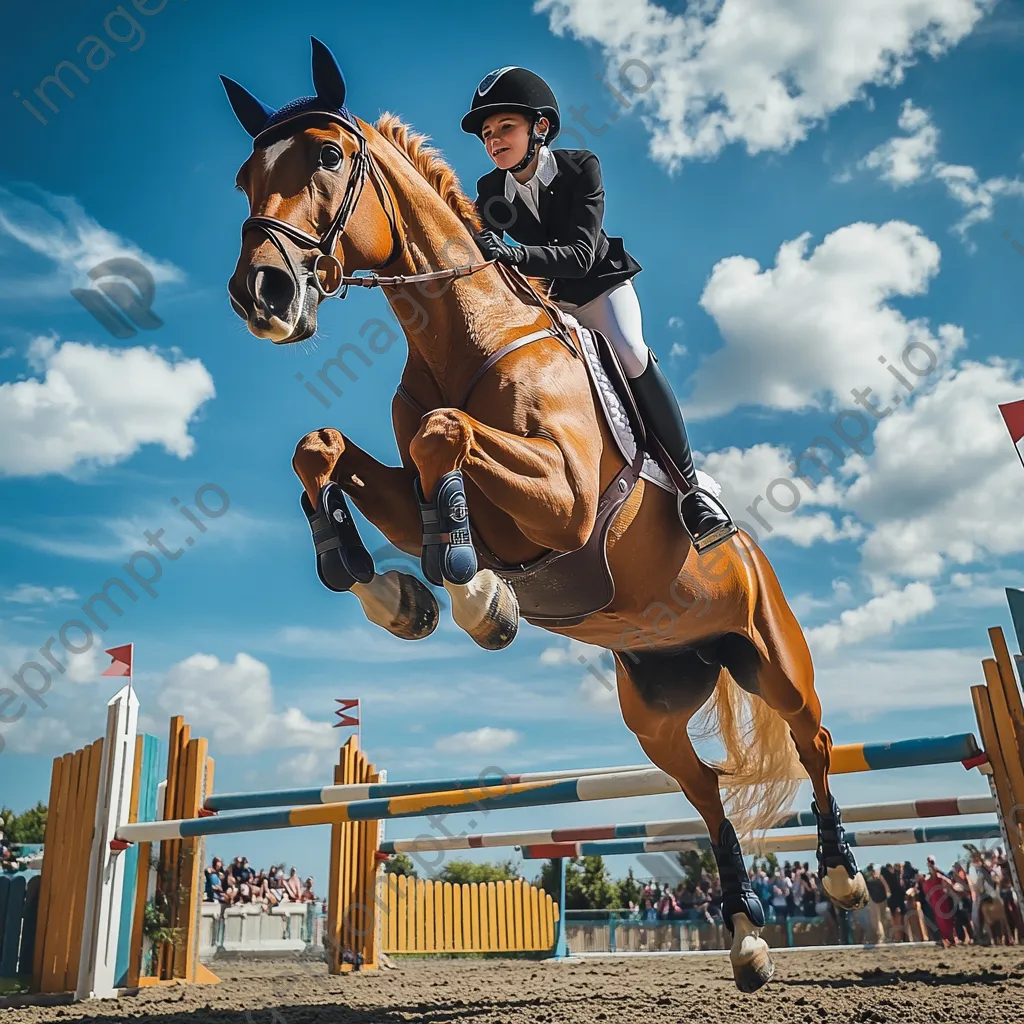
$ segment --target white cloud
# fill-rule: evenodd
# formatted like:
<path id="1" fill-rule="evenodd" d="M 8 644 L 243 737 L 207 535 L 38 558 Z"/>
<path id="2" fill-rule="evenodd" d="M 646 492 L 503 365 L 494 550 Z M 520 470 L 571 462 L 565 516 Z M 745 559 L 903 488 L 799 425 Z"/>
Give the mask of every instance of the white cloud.
<path id="1" fill-rule="evenodd" d="M 768 538 L 788 540 L 799 547 L 808 547 L 820 541 L 829 542 L 857 539 L 864 531 L 850 516 L 835 519 L 832 513 L 819 510 L 825 507 L 839 507 L 845 490 L 838 480 L 834 457 L 825 451 L 822 458 L 833 474 L 817 481 L 817 474 L 810 478 L 816 486 L 812 489 L 798 479 L 793 470 L 794 454 L 784 448 L 762 443 L 746 449 L 729 448 L 709 453 L 701 466 L 721 484 L 723 502 L 762 545 Z M 800 472 L 806 472 L 808 467 L 801 465 Z"/>
<path id="2" fill-rule="evenodd" d="M 781 244 L 773 267 L 762 269 L 756 260 L 738 255 L 717 262 L 699 303 L 713 317 L 726 344 L 703 361 L 694 375 L 693 397 L 686 403 L 689 416 L 719 416 L 747 402 L 792 411 L 815 407 L 854 406 L 853 388 L 870 389 L 869 403 L 902 402 L 907 392 L 891 368 L 918 385 L 917 369 L 934 374 L 965 344 L 961 327 L 943 323 L 933 330 L 925 318 L 908 319 L 890 303 L 895 297 L 923 295 L 939 269 L 940 249 L 916 227 L 899 220 L 877 225 L 861 222 L 836 229 L 808 254 L 809 234 Z"/>
<path id="3" fill-rule="evenodd" d="M 307 752 L 336 748 L 338 739 L 329 722 L 312 721 L 295 707 L 280 708 L 276 705 L 268 666 L 241 651 L 232 662 L 224 663 L 214 656 L 197 653 L 172 666 L 159 690 L 156 703 L 165 714 L 182 714 L 197 733 L 208 738 L 214 750 L 227 754 L 248 754 L 283 748 L 302 748 Z M 236 699 L 226 700 L 228 694 L 235 695 Z"/>
<path id="4" fill-rule="evenodd" d="M 145 348 L 111 349 L 71 342 L 58 345 L 54 338 L 38 338 L 29 351 L 40 377 L 0 384 L 0 433 L 6 441 L 0 449 L 0 476 L 35 476 L 70 473 L 81 466 L 110 465 L 129 457 L 145 444 L 159 444 L 168 453 L 182 459 L 192 454 L 195 442 L 188 430 L 201 405 L 215 395 L 212 378 L 199 359 L 166 360 L 154 350 Z"/>
<path id="5" fill-rule="evenodd" d="M 53 605 L 74 600 L 77 596 L 76 592 L 71 588 L 63 586 L 58 586 L 51 588 L 24 583 L 4 592 L 3 599 L 8 602 L 30 605 Z"/>
<path id="6" fill-rule="evenodd" d="M 0 231 L 55 264 L 55 273 L 49 276 L 21 277 L 6 273 L 0 287 L 0 296 L 10 300 L 66 294 L 73 284 L 89 285 L 88 271 L 103 261 L 116 257 L 131 257 L 146 266 L 156 283 L 179 282 L 185 278 L 183 272 L 175 265 L 148 255 L 136 245 L 103 227 L 85 212 L 73 197 L 55 195 L 34 186 L 26 186 L 22 195 L 0 185 Z"/>
<path id="7" fill-rule="evenodd" d="M 895 590 L 871 599 L 861 607 L 844 611 L 836 621 L 805 631 L 808 642 L 814 653 L 831 653 L 843 646 L 859 643 L 870 638 L 890 634 L 896 626 L 908 623 L 932 610 L 936 606 L 935 597 L 930 587 L 923 583 L 912 583 L 900 590 Z"/>
<path id="8" fill-rule="evenodd" d="M 875 451 L 871 459 L 860 463 L 843 501 L 846 507 L 874 527 L 863 548 L 865 569 L 879 579 L 895 576 L 932 579 L 949 564 L 965 566 L 988 555 L 1002 557 L 1024 551 L 1024 519 L 1012 511 L 1024 506 L 1024 479 L 1017 456 L 996 406 L 1024 394 L 1024 380 L 1012 366 L 995 360 L 991 364 L 967 363 L 943 375 L 931 390 L 917 397 L 911 406 L 894 411 L 877 425 L 874 436 Z"/>
<path id="9" fill-rule="evenodd" d="M 964 213 L 952 230 L 964 241 L 972 225 L 992 219 L 996 203 L 999 199 L 1012 196 L 1024 197 L 1024 179 L 1001 176 L 983 180 L 972 166 L 950 164 L 936 159 L 940 131 L 933 124 L 929 113 L 906 99 L 898 122 L 900 129 L 907 133 L 902 137 L 893 137 L 871 152 L 861 162 L 862 167 L 879 171 L 881 178 L 896 187 L 929 180 L 941 183 L 950 197 L 964 208 Z"/>
<path id="10" fill-rule="evenodd" d="M 552 32 L 599 44 L 606 62 L 608 80 L 643 109 L 653 158 L 673 170 L 686 160 L 713 158 L 728 144 L 743 143 L 749 153 L 789 149 L 842 106 L 867 96 L 867 86 L 894 86 L 903 81 L 905 69 L 923 55 L 937 59 L 967 35 L 996 0 L 860 0 L 856 3 L 816 0 L 698 0 L 676 14 L 648 0 L 536 0 L 533 10 L 547 14 Z"/>
<path id="11" fill-rule="evenodd" d="M 591 673 L 584 675 L 578 687 L 578 692 L 584 703 L 598 709 L 611 710 L 618 708 L 618 696 L 614 670 L 607 670 L 595 665 L 602 678 L 598 678 Z"/>
<path id="12" fill-rule="evenodd" d="M 897 187 L 916 182 L 931 170 L 937 150 L 939 132 L 932 122 L 928 112 L 915 106 L 908 98 L 904 102 L 898 122 L 899 128 L 908 134 L 903 137 L 894 137 L 872 151 L 860 162 L 863 167 L 878 171 L 881 178 Z"/>
<path id="13" fill-rule="evenodd" d="M 521 737 L 515 730 L 487 726 L 471 731 L 461 732 L 437 739 L 434 744 L 434 749 L 440 752 L 451 754 L 486 754 L 500 752 L 515 744 Z"/>
<path id="14" fill-rule="evenodd" d="M 899 650 L 878 650 L 869 646 L 853 655 L 845 649 L 835 658 L 821 658 L 816 662 L 815 683 L 826 718 L 841 713 L 864 719 L 888 716 L 904 711 L 914 712 L 924 707 L 930 710 L 947 707 L 964 707 L 966 723 L 973 722 L 969 684 L 982 681 L 980 661 L 988 655 L 982 650 L 933 647 Z M 893 728 L 893 737 L 913 735 L 912 725 L 907 724 L 905 729 Z M 971 725 L 967 724 L 964 731 L 971 731 Z"/>

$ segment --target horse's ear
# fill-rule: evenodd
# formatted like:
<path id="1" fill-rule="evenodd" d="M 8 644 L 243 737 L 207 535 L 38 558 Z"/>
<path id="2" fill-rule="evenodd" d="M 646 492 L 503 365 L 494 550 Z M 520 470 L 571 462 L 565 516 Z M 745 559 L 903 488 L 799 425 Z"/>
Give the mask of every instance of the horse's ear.
<path id="1" fill-rule="evenodd" d="M 233 80 L 221 75 L 220 77 L 233 111 L 241 124 L 250 136 L 255 137 L 263 128 L 268 120 L 275 112 L 273 108 L 269 107 Z"/>
<path id="2" fill-rule="evenodd" d="M 320 98 L 328 101 L 332 108 L 339 109 L 344 106 L 346 91 L 344 76 L 336 59 L 326 45 L 314 37 L 311 37 L 312 51 L 312 76 L 316 95 Z"/>

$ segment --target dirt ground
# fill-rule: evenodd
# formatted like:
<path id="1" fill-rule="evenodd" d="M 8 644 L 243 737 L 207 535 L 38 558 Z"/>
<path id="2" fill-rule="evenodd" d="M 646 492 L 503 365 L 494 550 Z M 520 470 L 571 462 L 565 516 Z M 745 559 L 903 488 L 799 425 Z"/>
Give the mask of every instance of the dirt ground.
<path id="1" fill-rule="evenodd" d="M 213 966 L 223 981 L 215 986 L 147 990 L 118 1001 L 98 1001 L 58 1007 L 27 1007 L 2 1011 L 3 1021 L 21 1024 L 82 1021 L 106 1024 L 140 1017 L 154 1024 L 367 1024 L 471 1022 L 475 1024 L 588 1024 L 605 1021 L 621 1024 L 699 1021 L 703 1024 L 819 1024 L 843 1024 L 967 1022 L 971 1024 L 1018 1024 L 1024 1020 L 1024 948 L 891 948 L 880 950 L 778 952 L 775 979 L 757 994 L 744 996 L 735 990 L 725 956 L 659 956 L 561 963 L 508 960 L 400 960 L 395 969 L 330 977 L 324 964 L 297 960 L 220 962 Z"/>

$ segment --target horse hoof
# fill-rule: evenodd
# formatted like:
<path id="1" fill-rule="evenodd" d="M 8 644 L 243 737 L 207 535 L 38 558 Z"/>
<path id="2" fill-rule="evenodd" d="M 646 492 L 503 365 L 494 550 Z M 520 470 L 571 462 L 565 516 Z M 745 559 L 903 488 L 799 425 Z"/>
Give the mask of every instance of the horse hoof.
<path id="1" fill-rule="evenodd" d="M 735 982 L 739 991 L 749 994 L 758 990 L 771 980 L 775 971 L 775 966 L 770 956 L 768 944 L 762 939 L 758 938 L 753 946 L 744 951 L 742 960 L 733 959 L 732 963 Z"/>
<path id="2" fill-rule="evenodd" d="M 827 874 L 821 878 L 823 888 L 832 902 L 837 908 L 848 911 L 858 910 L 866 906 L 870 900 L 863 875 L 858 872 L 852 878 L 843 866 L 828 868 Z"/>
<path id="3" fill-rule="evenodd" d="M 457 586 L 446 583 L 446 589 L 452 600 L 452 615 L 457 625 L 470 635 L 476 644 L 486 650 L 498 651 L 508 647 L 517 635 L 519 619 L 519 606 L 514 590 L 505 580 L 489 569 L 482 569 L 467 585 Z"/>
<path id="4" fill-rule="evenodd" d="M 375 575 L 368 585 L 354 585 L 352 590 L 359 600 L 368 619 L 401 639 L 412 640 L 422 639 L 433 632 L 439 622 L 439 606 L 436 598 L 430 589 L 415 576 L 394 569 L 382 574 Z"/>
<path id="5" fill-rule="evenodd" d="M 436 598 L 429 588 L 414 575 L 396 572 L 400 587 L 398 609 L 392 622 L 388 628 L 396 636 L 410 640 L 422 639 L 434 631 L 439 621 L 439 606 Z"/>
<path id="6" fill-rule="evenodd" d="M 513 588 L 499 578 L 499 585 L 492 596 L 488 611 L 471 636 L 482 649 L 494 651 L 502 650 L 510 645 L 517 635 L 519 622 L 519 605 Z"/>

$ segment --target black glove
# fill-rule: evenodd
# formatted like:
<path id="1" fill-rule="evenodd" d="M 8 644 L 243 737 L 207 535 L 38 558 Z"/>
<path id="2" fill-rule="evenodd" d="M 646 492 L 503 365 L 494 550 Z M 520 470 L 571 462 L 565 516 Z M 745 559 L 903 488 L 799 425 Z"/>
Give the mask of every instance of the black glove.
<path id="1" fill-rule="evenodd" d="M 508 245 L 498 234 L 488 228 L 473 236 L 486 260 L 494 260 L 510 266 L 517 266 L 524 260 L 525 252 L 521 247 Z"/>

